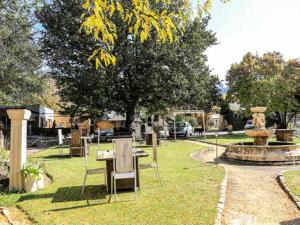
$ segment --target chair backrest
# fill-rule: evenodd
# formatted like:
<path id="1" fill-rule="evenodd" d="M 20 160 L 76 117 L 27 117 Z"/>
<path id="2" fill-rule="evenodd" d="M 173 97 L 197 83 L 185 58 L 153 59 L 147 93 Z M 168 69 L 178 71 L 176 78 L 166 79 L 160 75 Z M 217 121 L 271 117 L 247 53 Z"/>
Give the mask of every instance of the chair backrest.
<path id="1" fill-rule="evenodd" d="M 71 132 L 71 147 L 81 147 L 81 133 L 79 129 L 72 129 Z"/>
<path id="2" fill-rule="evenodd" d="M 154 132 L 152 132 L 152 136 L 153 150 L 153 162 L 157 162 L 158 161 L 157 152 L 157 134 Z"/>
<path id="3" fill-rule="evenodd" d="M 85 136 L 89 136 L 89 129 L 87 128 L 83 128 L 79 129 L 81 130 L 81 135 L 87 137 Z"/>
<path id="4" fill-rule="evenodd" d="M 133 130 L 131 137 L 132 135 L 133 144 L 133 148 L 137 147 L 136 146 L 136 134 Z"/>
<path id="5" fill-rule="evenodd" d="M 121 139 L 117 139 L 113 140 L 113 150 L 115 155 L 114 160 L 114 166 L 115 172 L 119 173 L 126 172 L 130 172 L 134 170 L 135 170 L 135 165 L 133 157 L 132 144 L 132 138 L 123 138 Z"/>
<path id="6" fill-rule="evenodd" d="M 63 145 L 63 138 L 62 129 L 58 129 L 58 143 L 59 145 Z"/>

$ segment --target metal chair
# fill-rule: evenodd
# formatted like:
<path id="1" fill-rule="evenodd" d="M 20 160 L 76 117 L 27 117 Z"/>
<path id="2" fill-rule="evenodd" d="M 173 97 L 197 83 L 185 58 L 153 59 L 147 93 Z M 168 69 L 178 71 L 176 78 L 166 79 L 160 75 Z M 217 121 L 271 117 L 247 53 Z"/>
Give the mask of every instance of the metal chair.
<path id="1" fill-rule="evenodd" d="M 153 168 L 157 179 L 160 183 L 162 187 L 162 183 L 159 171 L 158 157 L 157 150 L 157 136 L 155 132 L 152 133 L 152 137 L 153 147 L 152 145 L 153 153 L 153 159 L 152 163 L 148 164 L 141 164 L 139 167 L 142 169 L 144 169 Z"/>
<path id="2" fill-rule="evenodd" d="M 85 151 L 84 149 L 85 157 L 85 173 L 84 180 L 82 188 L 82 195 L 84 192 L 86 180 L 88 175 L 94 175 L 104 173 L 105 186 L 106 184 L 106 177 L 105 168 L 98 168 L 92 169 L 88 169 L 88 156 L 87 152 L 89 152 L 88 147 L 89 149 L 87 142 L 86 138 L 84 141 L 84 145 Z"/>
<path id="3" fill-rule="evenodd" d="M 113 162 L 113 170 L 111 174 L 111 193 L 114 193 L 115 199 L 116 202 L 116 181 L 120 179 L 134 179 L 134 190 L 136 194 L 137 183 L 136 162 L 135 155 L 133 154 L 132 143 L 132 138 L 123 138 L 121 139 L 114 139 L 113 142 L 113 155 L 114 153 Z"/>

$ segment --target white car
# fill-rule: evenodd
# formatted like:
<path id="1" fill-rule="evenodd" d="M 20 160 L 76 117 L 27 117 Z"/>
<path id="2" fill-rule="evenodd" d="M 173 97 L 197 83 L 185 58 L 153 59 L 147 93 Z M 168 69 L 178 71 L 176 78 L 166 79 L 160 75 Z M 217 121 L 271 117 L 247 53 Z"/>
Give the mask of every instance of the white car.
<path id="1" fill-rule="evenodd" d="M 244 128 L 247 129 L 254 129 L 255 127 L 252 121 L 253 120 L 247 120 L 246 124 Z"/>
<path id="2" fill-rule="evenodd" d="M 193 129 L 190 123 L 188 122 L 177 122 L 176 125 L 176 136 L 183 136 L 188 137 L 192 135 L 193 133 Z M 173 127 L 169 130 L 169 134 L 171 137 L 174 136 L 174 127 Z"/>

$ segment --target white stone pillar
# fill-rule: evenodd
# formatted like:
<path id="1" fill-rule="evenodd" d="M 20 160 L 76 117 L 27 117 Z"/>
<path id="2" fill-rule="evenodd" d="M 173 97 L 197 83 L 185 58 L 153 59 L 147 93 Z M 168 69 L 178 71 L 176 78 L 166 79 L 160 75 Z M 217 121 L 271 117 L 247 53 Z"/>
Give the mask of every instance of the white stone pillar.
<path id="1" fill-rule="evenodd" d="M 11 120 L 10 155 L 10 159 L 9 190 L 15 190 L 22 191 L 24 184 L 23 177 L 20 171 L 23 167 L 26 162 L 27 137 L 27 120 L 30 118 L 31 112 L 27 110 L 23 109 L 11 109 L 6 111 L 8 115 Z"/>

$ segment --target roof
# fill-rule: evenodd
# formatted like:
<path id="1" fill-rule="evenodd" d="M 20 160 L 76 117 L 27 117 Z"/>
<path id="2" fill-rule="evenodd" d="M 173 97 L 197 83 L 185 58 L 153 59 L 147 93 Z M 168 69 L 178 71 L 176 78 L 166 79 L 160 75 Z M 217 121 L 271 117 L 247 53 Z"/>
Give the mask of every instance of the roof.
<path id="1" fill-rule="evenodd" d="M 43 109 L 49 109 L 49 108 L 39 105 L 29 105 L 25 106 L 0 106 L 0 110 L 16 109 L 26 109 L 32 112 L 32 113 L 36 113 L 37 114 L 42 113 L 40 112 L 45 110 Z"/>

